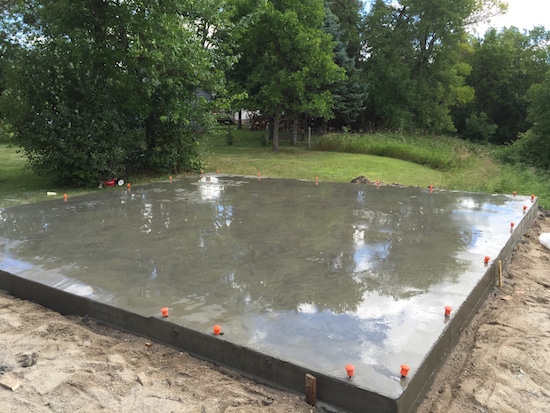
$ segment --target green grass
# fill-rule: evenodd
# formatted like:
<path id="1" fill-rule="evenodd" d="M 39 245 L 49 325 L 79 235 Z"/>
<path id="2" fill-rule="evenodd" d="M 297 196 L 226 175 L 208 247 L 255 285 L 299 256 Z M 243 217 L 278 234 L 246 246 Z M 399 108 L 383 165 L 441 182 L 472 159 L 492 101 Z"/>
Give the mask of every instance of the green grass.
<path id="1" fill-rule="evenodd" d="M 361 135 L 341 134 L 312 138 L 312 150 L 307 150 L 307 141 L 298 141 L 298 146 L 290 146 L 288 134 L 280 136 L 280 153 L 274 153 L 265 144 L 265 132 L 240 131 L 232 130 L 233 144 L 227 146 L 227 130 L 223 129 L 210 139 L 209 153 L 206 157 L 206 171 L 211 172 L 218 170 L 227 173 L 254 175 L 259 172 L 263 175 L 277 177 L 314 180 L 317 175 L 320 180 L 346 182 L 360 175 L 387 183 L 396 183 L 408 186 L 426 187 L 431 184 L 437 188 L 492 193 L 516 193 L 524 195 L 536 194 L 542 207 L 546 209 L 550 208 L 550 187 L 547 176 L 537 174 L 528 168 L 503 164 L 497 160 L 498 148 L 474 144 L 454 137 L 393 134 L 365 134 Z"/>
<path id="2" fill-rule="evenodd" d="M 307 142 L 300 142 L 295 146 L 290 146 L 288 137 L 283 135 L 280 139 L 280 151 L 275 153 L 263 144 L 264 133 L 245 131 L 232 131 L 235 136 L 233 145 L 227 145 L 225 136 L 214 136 L 211 140 L 210 150 L 205 159 L 206 163 L 205 172 L 212 172 L 219 171 L 225 173 L 256 176 L 258 172 L 263 176 L 297 179 L 314 180 L 317 176 L 320 181 L 327 181 L 348 182 L 359 175 L 363 175 L 375 180 L 387 183 L 402 183 L 406 175 L 406 185 L 417 186 L 439 185 L 442 181 L 442 173 L 424 166 L 396 159 L 373 156 L 335 152 L 324 152 L 307 150 Z"/>
<path id="3" fill-rule="evenodd" d="M 299 140 L 297 146 L 290 146 L 288 134 L 282 134 L 280 138 L 280 151 L 276 154 L 265 143 L 265 132 L 232 129 L 232 145 L 227 145 L 227 128 L 223 127 L 209 137 L 204 156 L 206 172 L 256 176 L 258 172 L 265 177 L 313 180 L 318 177 L 320 181 L 348 182 L 360 175 L 389 184 L 423 187 L 433 185 L 437 188 L 493 193 L 516 193 L 524 195 L 536 194 L 542 207 L 546 209 L 550 208 L 550 188 L 547 177 L 538 175 L 529 169 L 500 163 L 495 155 L 498 149 L 469 143 L 451 137 L 410 136 L 398 134 L 330 135 L 322 138 L 316 137 L 312 140 L 312 150 L 308 150 L 306 141 Z M 50 199 L 45 192 L 54 191 L 60 199 L 64 193 L 73 196 L 84 191 L 59 186 L 25 168 L 25 159 L 6 143 L 0 142 L 0 208 Z M 132 184 L 147 182 L 146 178 L 131 179 Z"/>
<path id="4" fill-rule="evenodd" d="M 17 149 L 5 142 L 0 142 L 0 207 L 6 207 L 37 202 L 54 198 L 53 196 L 48 196 L 46 192 L 57 192 L 57 197 L 62 198 L 64 193 L 70 190 L 49 181 L 46 177 L 38 176 L 26 167 L 26 159 L 22 154 L 18 153 Z M 78 191 L 70 189 L 71 196 L 84 192 L 82 190 Z"/>

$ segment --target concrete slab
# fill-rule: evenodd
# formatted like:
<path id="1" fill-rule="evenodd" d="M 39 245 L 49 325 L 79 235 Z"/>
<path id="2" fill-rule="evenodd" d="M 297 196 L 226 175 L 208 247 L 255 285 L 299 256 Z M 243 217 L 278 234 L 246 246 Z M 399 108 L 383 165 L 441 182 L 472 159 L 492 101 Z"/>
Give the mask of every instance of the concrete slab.
<path id="1" fill-rule="evenodd" d="M 410 412 L 429 385 L 437 366 L 494 283 L 500 261 L 504 264 L 512 247 L 536 213 L 536 201 L 527 197 L 374 186 L 209 175 L 123 190 L 118 188 L 97 194 L 2 210 L 0 214 L 0 289 L 31 299 L 65 313 L 88 315 L 218 361 L 298 391 L 304 391 L 304 375 L 311 371 L 317 378 L 317 398 L 359 412 L 367 402 L 378 411 Z M 354 363 L 356 375 L 349 380 L 344 365 Z M 212 325 L 222 325 L 223 336 L 212 336 Z M 411 366 L 406 379 L 400 376 L 401 363 Z M 170 307 L 167 319 L 160 318 L 160 307 Z M 444 306 L 452 307 L 450 317 L 445 317 Z"/>

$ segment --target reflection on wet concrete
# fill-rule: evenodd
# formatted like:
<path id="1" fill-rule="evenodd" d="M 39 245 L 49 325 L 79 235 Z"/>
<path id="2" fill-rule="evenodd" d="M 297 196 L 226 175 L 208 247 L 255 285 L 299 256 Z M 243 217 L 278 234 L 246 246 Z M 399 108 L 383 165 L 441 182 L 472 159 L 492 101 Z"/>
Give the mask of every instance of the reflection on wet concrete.
<path id="1" fill-rule="evenodd" d="M 225 339 L 330 375 L 343 376 L 345 363 L 356 365 L 356 384 L 393 398 L 402 392 L 398 366 L 406 362 L 414 371 L 444 329 L 443 306 L 458 308 L 484 273 L 483 256 L 496 256 L 510 236 L 510 222 L 520 222 L 527 198 L 401 188 L 310 182 L 209 175 L 202 177 L 127 189 L 117 188 L 97 194 L 0 210 L 0 269 L 74 293 L 110 303 L 143 315 L 155 315 L 162 306 L 170 307 L 170 320 L 200 331 L 209 332 L 214 324 L 222 325 Z"/>

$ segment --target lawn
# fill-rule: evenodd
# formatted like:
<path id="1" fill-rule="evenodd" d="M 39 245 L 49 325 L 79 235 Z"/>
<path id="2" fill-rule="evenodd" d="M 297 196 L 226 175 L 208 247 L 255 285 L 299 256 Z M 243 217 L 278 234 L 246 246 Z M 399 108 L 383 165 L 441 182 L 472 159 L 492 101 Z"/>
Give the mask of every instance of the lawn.
<path id="1" fill-rule="evenodd" d="M 291 147 L 289 136 L 283 133 L 280 138 L 280 152 L 273 152 L 265 142 L 265 132 L 231 129 L 231 146 L 227 138 L 228 129 L 223 127 L 207 137 L 204 154 L 204 171 L 230 174 L 271 177 L 310 180 L 345 182 L 362 175 L 382 183 L 421 187 L 432 185 L 436 188 L 494 193 L 536 194 L 542 207 L 550 209 L 550 187 L 545 176 L 537 176 L 532 170 L 501 164 L 494 155 L 498 148 L 471 144 L 455 138 L 426 136 L 410 136 L 401 134 L 333 135 L 312 138 L 310 150 L 306 138 Z M 0 208 L 46 200 L 56 196 L 61 198 L 65 192 L 68 196 L 98 190 L 94 188 L 86 190 L 63 187 L 35 174 L 27 167 L 25 158 L 6 142 L 0 142 Z M 135 177 L 133 183 L 145 182 L 143 178 Z M 46 195 L 53 191 L 58 195 Z M 166 179 L 167 175 L 158 178 Z"/>
<path id="2" fill-rule="evenodd" d="M 0 142 L 0 207 L 6 207 L 36 202 L 48 199 L 54 197 L 51 195 L 47 195 L 47 192 L 56 192 L 60 198 L 65 192 L 70 191 L 72 195 L 83 192 L 82 190 L 77 191 L 73 189 L 64 188 L 51 182 L 45 177 L 37 175 L 26 166 L 26 159 L 16 148 L 5 142 Z"/>

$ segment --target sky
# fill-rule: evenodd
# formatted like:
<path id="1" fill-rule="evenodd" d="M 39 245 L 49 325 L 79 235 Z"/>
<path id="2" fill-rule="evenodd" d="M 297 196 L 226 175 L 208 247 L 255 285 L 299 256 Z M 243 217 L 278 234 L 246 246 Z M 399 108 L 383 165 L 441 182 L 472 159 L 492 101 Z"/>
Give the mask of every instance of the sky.
<path id="1" fill-rule="evenodd" d="M 521 30 L 531 30 L 533 27 L 541 25 L 550 31 L 550 0 L 507 0 L 509 7 L 506 15 L 493 18 L 490 23 L 478 28 L 479 34 L 484 34 L 485 30 L 491 26 L 497 28 L 514 26 Z"/>

